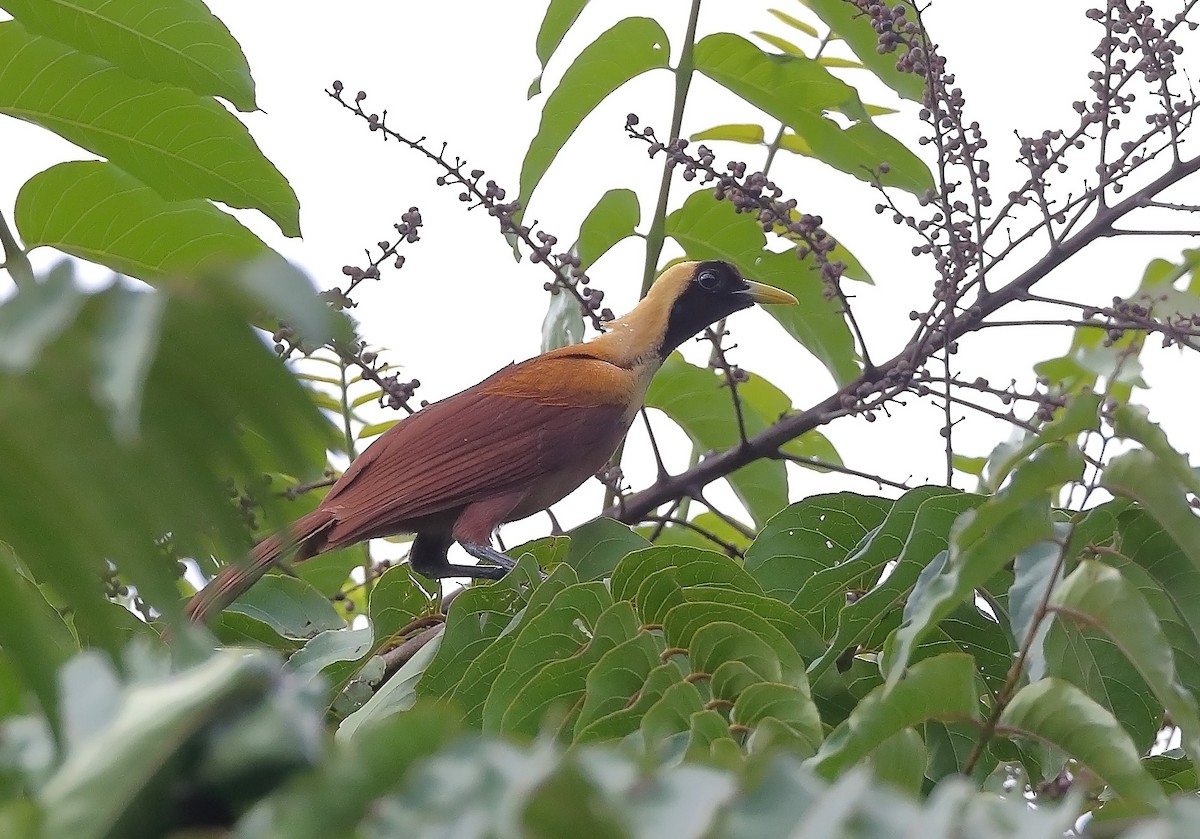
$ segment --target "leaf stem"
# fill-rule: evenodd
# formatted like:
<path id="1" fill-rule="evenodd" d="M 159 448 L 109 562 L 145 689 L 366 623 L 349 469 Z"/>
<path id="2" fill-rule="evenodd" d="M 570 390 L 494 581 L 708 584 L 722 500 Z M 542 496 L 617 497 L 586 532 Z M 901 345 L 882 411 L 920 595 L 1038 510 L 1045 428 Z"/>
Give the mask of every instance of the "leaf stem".
<path id="1" fill-rule="evenodd" d="M 654 280 L 665 237 L 665 221 L 673 170 L 671 162 L 668 158 L 664 163 L 655 210 L 646 239 L 647 244 L 642 285 L 640 296 L 645 296 Z M 679 138 L 686 101 L 694 68 L 693 56 L 695 36 L 701 0 L 692 0 L 686 31 L 679 63 L 675 70 L 675 91 L 669 142 Z"/>
<path id="2" fill-rule="evenodd" d="M 0 211 L 0 243 L 3 247 L 5 259 L 4 267 L 10 275 L 19 291 L 37 285 L 33 270 L 26 253 L 20 246 L 8 225 L 4 215 Z"/>

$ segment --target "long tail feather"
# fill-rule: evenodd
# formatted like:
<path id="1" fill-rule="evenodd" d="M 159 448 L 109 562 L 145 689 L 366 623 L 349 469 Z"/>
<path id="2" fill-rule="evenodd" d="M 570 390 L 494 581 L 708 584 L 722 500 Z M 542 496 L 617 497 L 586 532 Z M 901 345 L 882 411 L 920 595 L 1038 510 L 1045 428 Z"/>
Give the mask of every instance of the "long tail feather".
<path id="1" fill-rule="evenodd" d="M 323 552 L 313 546 L 313 537 L 325 530 L 334 520 L 331 511 L 319 509 L 298 519 L 286 529 L 264 540 L 254 547 L 247 562 L 225 567 L 202 589 L 194 595 L 185 607 L 185 614 L 193 623 L 206 623 L 248 590 L 290 550 L 296 550 L 295 561 L 302 561 Z"/>

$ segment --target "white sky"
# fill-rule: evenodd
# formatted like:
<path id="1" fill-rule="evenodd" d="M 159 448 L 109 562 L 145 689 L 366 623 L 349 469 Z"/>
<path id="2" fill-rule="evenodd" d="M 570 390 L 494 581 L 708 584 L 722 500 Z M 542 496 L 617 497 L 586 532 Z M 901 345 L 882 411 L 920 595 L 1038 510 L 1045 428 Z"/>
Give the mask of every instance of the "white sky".
<path id="1" fill-rule="evenodd" d="M 418 395 L 433 401 L 472 384 L 507 363 L 537 354 L 546 302 L 544 267 L 514 262 L 491 217 L 462 211 L 454 190 L 435 187 L 436 170 L 417 154 L 387 143 L 325 97 L 323 90 L 334 78 L 370 94 L 367 105 L 388 110 L 390 127 L 442 141 L 516 195 L 520 162 L 536 129 L 543 97 L 526 102 L 525 90 L 538 69 L 533 43 L 544 10 L 543 3 L 446 2 L 433 4 L 351 0 L 319 9 L 295 3 L 207 0 L 243 45 L 256 80 L 262 112 L 244 117 L 260 146 L 290 180 L 300 198 L 304 240 L 285 240 L 257 213 L 238 213 L 245 223 L 326 286 L 342 282 L 341 265 L 363 263 L 362 250 L 392 232 L 391 226 L 411 204 L 420 207 L 426 221 L 422 242 L 404 249 L 408 266 L 357 292 L 364 335 L 424 384 Z M 1017 182 L 1014 130 L 1027 134 L 1072 124 L 1071 102 L 1086 95 L 1091 50 L 1101 30 L 1082 15 L 1095 2 L 1017 0 L 998 6 L 971 0 L 937 0 L 928 19 L 968 99 L 968 112 L 988 132 L 993 195 L 1001 200 Z M 876 195 L 856 179 L 781 153 L 771 174 L 804 209 L 824 216 L 827 228 L 859 257 L 878 284 L 851 286 L 873 356 L 889 358 L 910 335 L 909 309 L 927 307 L 933 265 L 910 257 L 912 238 L 873 211 Z M 643 145 L 623 139 L 624 114 L 634 111 L 664 134 L 669 126 L 672 76 L 657 71 L 621 89 L 590 117 L 555 162 L 528 212 L 565 245 L 573 240 L 581 220 L 606 188 L 631 186 L 640 192 L 644 218 L 653 206 L 660 163 L 647 160 Z M 849 465 L 915 483 L 944 481 L 940 408 L 912 397 L 874 424 L 846 418 L 825 429 Z M 1186 237 L 1141 237 L 1101 242 L 1058 272 L 1043 291 L 1102 303 L 1134 289 L 1147 262 L 1197 245 Z M 781 386 L 800 408 L 825 397 L 833 386 L 828 374 L 760 311 L 734 316 L 735 361 Z M 990 330 L 962 341 L 962 376 L 984 375 L 1000 387 L 1014 376 L 1029 389 L 1032 363 L 1064 352 L 1070 335 L 1058 330 Z M 1145 352 L 1150 393 L 1141 397 L 1183 450 L 1200 450 L 1195 408 L 1195 360 L 1187 370 L 1177 350 Z M 8 216 L 21 182 L 57 161 L 87 156 L 38 127 L 3 118 L 0 122 L 0 205 Z M 624 15 L 651 13 L 662 19 L 676 56 L 689 3 L 610 1 L 591 3 L 551 64 L 542 88 L 549 93 L 575 53 Z M 764 30 L 806 44 L 766 12 L 772 6 L 803 17 L 805 9 L 795 1 L 704 0 L 698 32 Z M 638 239 L 620 245 L 589 273 L 618 314 L 636 302 L 643 252 Z M 758 121 L 776 127 L 704 78 L 696 77 L 684 124 L 685 135 L 721 123 Z M 879 123 L 913 148 L 921 127 L 912 108 L 860 72 L 843 74 L 872 103 L 905 109 Z M 1008 434 L 1005 424 L 972 415 L 955 431 L 961 453 L 980 456 Z M 874 485 L 850 477 L 795 471 L 794 497 L 846 489 L 873 493 Z M 555 509 L 568 527 L 596 514 L 602 489 L 594 481 Z M 653 467 L 644 445 L 635 443 L 625 469 L 636 489 L 652 479 Z M 539 516 L 504 530 L 509 545 L 547 533 L 547 519 Z M 719 144 L 718 159 L 740 158 L 760 167 L 765 150 Z M 688 455 L 676 434 L 669 465 L 680 470 Z M 673 186 L 673 207 L 693 190 L 680 179 Z M 1172 197 L 1196 203 L 1196 185 L 1186 186 Z M 55 256 L 34 252 L 35 265 L 47 265 Z M 1159 13 L 1175 10 L 1175 3 L 1159 2 Z M 1176 218 L 1169 226 L 1189 227 L 1188 218 Z M 701 346 L 684 351 L 700 362 Z M 1082 165 L 1066 178 L 1084 176 Z"/>

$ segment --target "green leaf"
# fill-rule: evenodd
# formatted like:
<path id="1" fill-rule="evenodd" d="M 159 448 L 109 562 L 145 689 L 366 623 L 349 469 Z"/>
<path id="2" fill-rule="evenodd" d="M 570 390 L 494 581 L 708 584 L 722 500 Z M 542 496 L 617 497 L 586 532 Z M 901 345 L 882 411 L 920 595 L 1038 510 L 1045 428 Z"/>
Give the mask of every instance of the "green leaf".
<path id="1" fill-rule="evenodd" d="M 573 296 L 560 290 L 556 290 L 550 294 L 546 314 L 543 319 L 541 330 L 541 352 L 545 352 L 578 343 L 582 340 L 585 329 L 584 318 L 579 304 Z"/>
<path id="2" fill-rule="evenodd" d="M 947 487 L 927 486 L 909 490 L 883 511 L 887 514 L 877 526 L 863 532 L 838 561 L 816 571 L 799 586 L 799 590 L 791 601 L 797 609 L 808 616 L 825 638 L 833 637 L 840 613 L 845 608 L 848 594 L 860 596 L 877 584 L 886 565 L 902 553 L 914 529 L 914 521 L 919 511 L 927 501 L 939 500 L 938 508 L 957 508 L 956 492 Z M 937 546 L 936 534 L 932 543 L 936 548 L 921 562 L 925 564 L 945 545 Z M 837 527 L 838 521 L 823 513 L 820 521 Z M 824 527 L 818 527 L 814 538 L 819 538 Z M 925 514 L 933 514 L 935 510 L 932 504 Z M 850 541 L 838 539 L 839 545 Z"/>
<path id="3" fill-rule="evenodd" d="M 1037 542 L 1017 553 L 1014 559 L 1014 579 L 1009 592 L 1012 637 L 1018 648 L 1029 648 L 1025 666 L 1031 682 L 1045 676 L 1045 656 L 1042 648 L 1051 623 L 1043 618 L 1035 632 L 1034 620 L 1038 609 L 1043 602 L 1049 588 L 1057 586 L 1063 580 L 1063 547 L 1060 540 L 1066 538 L 1068 530 L 1064 524 L 1055 523 L 1055 539 Z M 1027 640 L 1033 631 L 1032 640 Z"/>
<path id="4" fill-rule="evenodd" d="M 703 38 L 694 46 L 695 69 L 788 125 L 798 112 L 819 113 L 827 109 L 838 110 L 851 119 L 864 119 L 866 115 L 854 89 L 828 72 L 813 60 L 786 56 L 773 56 L 764 53 L 748 40 L 732 33 L 714 33 Z"/>
<path id="5" fill-rule="evenodd" d="M 868 17 L 843 0 L 803 0 L 806 6 L 818 15 L 826 25 L 840 36 L 863 63 L 885 84 L 901 96 L 917 103 L 923 102 L 924 82 L 922 75 L 896 70 L 897 52 L 881 54 L 878 49 L 878 37 Z"/>
<path id="6" fill-rule="evenodd" d="M 531 84 L 526 98 L 532 98 L 540 93 L 542 76 L 550 59 L 571 27 L 587 4 L 588 0 L 551 0 L 538 32 L 535 44 L 536 53 L 541 66 L 541 71 Z"/>
<path id="7" fill-rule="evenodd" d="M 834 778 L 844 772 L 890 738 L 927 719 L 973 719 L 977 713 L 974 663 L 971 656 L 951 653 L 927 659 L 914 665 L 903 678 L 892 687 L 880 686 L 863 699 L 847 720 L 826 738 L 817 755 L 808 762 L 816 772 L 826 778 Z"/>
<path id="8" fill-rule="evenodd" d="M 1064 751 L 1088 767 L 1132 807 L 1144 811 L 1162 808 L 1166 803 L 1165 795 L 1141 763 L 1139 752 L 1112 714 L 1073 685 L 1055 678 L 1046 678 L 1021 688 L 1003 712 L 999 724 L 1011 733 L 1025 733 Z"/>
<path id="9" fill-rule="evenodd" d="M 77 647 L 64 619 L 47 601 L 43 593 L 19 571 L 18 560 L 6 543 L 0 542 L 0 646 L 28 689 L 33 690 L 56 739 L 61 737 L 56 670 Z"/>
<path id="10" fill-rule="evenodd" d="M 803 49 L 791 42 L 781 37 L 765 32 L 755 30 L 750 33 L 779 50 L 783 54 L 802 58 L 806 55 Z"/>
<path id="11" fill-rule="evenodd" d="M 920 503 L 911 521 L 911 529 L 905 534 L 904 543 L 887 577 L 840 610 L 837 617 L 837 627 L 826 653 L 810 666 L 809 677 L 815 681 L 849 648 L 864 643 L 871 633 L 903 603 L 922 572 L 941 553 L 947 550 L 949 535 L 957 518 L 983 501 L 982 497 L 959 493 L 948 492 L 944 494 L 932 494 Z M 899 500 L 879 533 L 886 531 L 900 504 Z M 882 548 L 877 534 L 870 546 Z M 857 557 L 851 557 L 842 565 L 850 567 Z M 876 563 L 859 560 L 858 564 L 871 566 Z M 884 558 L 876 551 L 875 558 Z M 805 599 L 803 591 L 798 601 Z M 840 593 L 845 598 L 844 588 Z"/>
<path id="12" fill-rule="evenodd" d="M 586 693 L 586 681 L 591 670 L 605 654 L 638 634 L 638 621 L 629 602 L 619 602 L 609 606 L 591 623 L 577 612 L 558 616 L 557 620 L 570 616 L 576 623 L 571 629 L 582 628 L 585 635 L 574 650 L 568 645 L 559 648 L 560 652 L 547 655 L 540 666 L 536 666 L 509 697 L 499 700 L 504 709 L 499 722 L 499 729 L 509 734 L 525 734 L 531 736 L 553 730 L 563 732 L 572 730 Z M 509 663 L 519 658 L 515 650 Z"/>
<path id="13" fill-rule="evenodd" d="M 0 307 L 0 369 L 23 374 L 34 364 L 44 347 L 66 330 L 75 319 L 83 305 L 85 298 L 76 287 L 73 266 L 65 260 L 56 266 L 44 280 L 32 286 L 20 289 Z"/>
<path id="14" fill-rule="evenodd" d="M 315 636 L 318 632 L 345 628 L 345 622 L 330 602 L 313 587 L 294 577 L 280 574 L 268 574 L 227 608 L 228 611 L 253 617 L 265 623 L 285 638 L 307 638 Z"/>
<path id="15" fill-rule="evenodd" d="M 714 200 L 710 191 L 704 190 L 688 197 L 682 207 L 668 215 L 665 232 L 683 247 L 689 258 L 700 260 L 725 260 L 737 265 L 745 278 L 783 289 L 798 298 L 799 305 L 765 307 L 766 311 L 823 364 L 841 385 L 852 380 L 860 373 L 853 338 L 837 303 L 826 298 L 819 274 L 810 261 L 798 262 L 795 250 L 776 254 L 765 250 L 766 241 L 761 226 L 752 215 L 737 213 L 729 202 Z"/>
<path id="16" fill-rule="evenodd" d="M 1054 592 L 1050 603 L 1060 620 L 1069 620 L 1100 628 L 1111 638 L 1128 660 L 1139 672 L 1173 720 L 1182 729 L 1185 747 L 1191 754 L 1200 754 L 1200 714 L 1195 697 L 1182 683 L 1176 668 L 1171 646 L 1150 606 L 1134 586 L 1125 580 L 1118 570 L 1091 560 L 1082 563 Z"/>
<path id="17" fill-rule="evenodd" d="M 1133 450 L 1117 456 L 1109 463 L 1102 476 L 1102 484 L 1114 494 L 1136 499 L 1144 507 L 1183 550 L 1195 569 L 1200 569 L 1200 521 L 1188 503 L 1184 488 L 1171 465 L 1147 450 Z"/>
<path id="18" fill-rule="evenodd" d="M 899 187 L 919 195 L 934 187 L 932 176 L 922 160 L 894 138 L 874 126 L 854 89 L 834 76 L 817 61 L 797 55 L 768 55 L 740 36 L 719 32 L 705 37 L 695 47 L 695 69 L 790 127 L 804 142 L 808 154 L 868 182 L 884 162 L 891 168 L 879 177 L 883 184 Z M 845 130 L 822 114 L 831 109 L 856 122 Z"/>
<path id="19" fill-rule="evenodd" d="M 165 789 L 182 787 L 188 766 L 180 760 L 186 748 L 206 726 L 224 716 L 227 728 L 245 735 L 251 730 L 230 725 L 231 704 L 268 693 L 278 667 L 273 657 L 251 651 L 221 651 L 202 664 L 173 677 L 134 684 L 123 692 L 110 717 L 74 746 L 63 763 L 36 796 L 46 819 L 43 828 L 46 836 L 100 837 L 126 835 L 150 835 L 161 832 L 148 827 L 170 812 L 148 810 L 144 798 L 157 790 L 163 803 L 170 799 Z M 319 715 L 298 705 L 288 718 L 290 737 L 274 740 L 293 752 L 319 741 Z M 67 689 L 94 696 L 95 686 L 90 678 L 86 683 L 67 685 Z M 191 772 L 203 771 L 191 758 Z M 220 748 L 220 741 L 209 743 L 210 748 Z M 185 781 L 195 783 L 194 774 Z M 276 722 L 260 718 L 259 723 Z"/>
<path id="20" fill-rule="evenodd" d="M 387 569 L 372 585 L 369 600 L 369 616 L 377 643 L 382 644 L 394 639 L 397 634 L 418 618 L 440 612 L 440 603 L 432 601 L 412 572 L 410 564 L 401 564 Z"/>
<path id="21" fill-rule="evenodd" d="M 691 135 L 689 140 L 696 141 L 716 140 L 736 142 L 755 145 L 761 145 L 765 143 L 764 128 L 759 124 L 725 124 L 713 127 Z"/>
<path id="22" fill-rule="evenodd" d="M 587 647 L 596 634 L 602 634 L 598 625 L 600 617 L 614 603 L 604 583 L 598 581 L 571 585 L 558 592 L 542 611 L 524 620 L 517 631 L 510 653 L 488 690 L 483 707 L 482 724 L 485 731 L 499 731 L 502 722 L 524 686 L 546 663 L 576 655 Z M 536 730 L 537 720 L 531 720 L 530 729 Z"/>
<path id="23" fill-rule="evenodd" d="M 288 659 L 287 668 L 305 678 L 309 684 L 320 681 L 323 673 L 333 666 L 357 663 L 369 653 L 374 645 L 374 634 L 369 626 L 357 629 L 344 628 L 324 631 L 316 635 Z M 350 668 L 339 668 L 346 671 Z"/>
<path id="24" fill-rule="evenodd" d="M 623 557 L 634 551 L 649 547 L 650 543 L 623 523 L 604 517 L 600 517 L 568 531 L 570 542 L 564 562 L 574 568 L 581 581 L 598 580 L 611 577 L 615 568 Z"/>
<path id="25" fill-rule="evenodd" d="M 526 153 L 521 170 L 519 203 L 522 210 L 527 208 L 533 193 L 558 153 L 586 116 L 614 91 L 628 81 L 647 71 L 666 67 L 670 52 L 667 36 L 658 23 L 648 18 L 625 18 L 602 34 L 579 54 L 544 104 L 539 128 Z"/>
<path id="26" fill-rule="evenodd" d="M 604 194 L 588 214 L 581 225 L 578 237 L 572 251 L 580 260 L 580 269 L 586 271 L 616 244 L 635 234 L 637 226 L 640 222 L 640 207 L 636 192 L 628 189 L 611 189 Z"/>
<path id="27" fill-rule="evenodd" d="M 795 596 L 815 573 L 841 563 L 864 537 L 883 522 L 892 504 L 890 500 L 844 492 L 814 496 L 791 505 L 774 517 L 763 527 L 745 555 L 745 567 L 769 595 L 790 603 L 796 603 Z"/>
<path id="28" fill-rule="evenodd" d="M 815 27 L 788 14 L 778 9 L 767 9 L 768 13 L 772 15 L 787 25 L 804 33 L 814 38 L 820 37 Z"/>
<path id="29" fill-rule="evenodd" d="M 196 295 L 245 301 L 247 318 L 263 307 L 292 324 L 311 340 L 322 341 L 331 331 L 330 313 L 317 297 L 308 278 L 231 216 L 204 200 L 168 201 L 113 164 L 94 161 L 61 163 L 31 178 L 19 192 L 14 215 L 18 228 L 28 248 L 47 246 L 105 266 L 163 288 Z"/>
<path id="30" fill-rule="evenodd" d="M 161 322 L 167 302 L 163 294 L 119 293 L 114 295 L 104 321 L 97 336 L 96 355 L 98 368 L 95 384 L 97 398 L 111 412 L 114 435 L 123 442 L 133 442 L 138 430 L 144 386 L 158 346 Z"/>
<path id="31" fill-rule="evenodd" d="M 830 56 L 822 56 L 816 59 L 818 63 L 825 67 L 829 67 L 849 69 L 865 69 L 864 65 L 856 61 Z"/>
<path id="32" fill-rule="evenodd" d="M 35 123 L 96 154 L 107 158 L 170 200 L 209 198 L 236 207 L 262 210 L 289 236 L 299 236 L 298 201 L 288 182 L 264 156 L 242 123 L 215 101 L 182 89 L 133 78 L 105 61 L 79 53 L 58 42 L 28 33 L 18 22 L 0 23 L 0 54 L 11 56 L 0 69 L 0 112 Z"/>
<path id="33" fill-rule="evenodd" d="M 952 528 L 949 553 L 924 569 L 905 607 L 903 624 L 888 638 L 881 666 L 890 686 L 896 683 L 923 635 L 1023 549 L 1052 535 L 1050 496 L 1066 483 L 1081 478 L 1084 462 L 1074 445 L 1052 444 L 1041 449 L 1026 463 L 1014 472 L 1011 483 L 981 506 L 962 515 Z"/>
<path id="34" fill-rule="evenodd" d="M 714 371 L 689 364 L 677 353 L 672 353 L 651 383 L 645 399 L 645 406 L 661 410 L 682 428 L 701 451 L 720 451 L 737 445 L 740 441 L 736 412 L 723 378 Z M 782 462 L 762 459 L 733 472 L 728 479 L 739 499 L 760 525 L 787 504 L 787 470 Z M 768 421 L 743 404 L 742 412 L 747 434 L 752 435 L 767 428 Z"/>
<path id="35" fill-rule="evenodd" d="M 437 656 L 445 639 L 445 629 L 441 629 L 379 687 L 362 706 L 342 720 L 335 734 L 339 743 L 351 742 L 358 744 L 366 737 L 372 736 L 379 726 L 393 719 L 405 717 L 417 702 L 418 685 Z"/>
<path id="36" fill-rule="evenodd" d="M 873 749 L 868 758 L 876 779 L 915 798 L 919 796 L 925 780 L 924 775 L 928 757 L 924 741 L 920 733 L 913 728 L 907 728 L 888 738 Z"/>
<path id="37" fill-rule="evenodd" d="M 118 4 L 101 0 L 4 0 L 2 6 L 31 32 L 49 37 L 118 66 L 126 73 L 136 78 L 170 83 L 202 95 L 222 96 L 242 111 L 255 111 L 254 85 L 248 65 L 240 47 L 227 28 L 198 0 L 124 0 Z"/>

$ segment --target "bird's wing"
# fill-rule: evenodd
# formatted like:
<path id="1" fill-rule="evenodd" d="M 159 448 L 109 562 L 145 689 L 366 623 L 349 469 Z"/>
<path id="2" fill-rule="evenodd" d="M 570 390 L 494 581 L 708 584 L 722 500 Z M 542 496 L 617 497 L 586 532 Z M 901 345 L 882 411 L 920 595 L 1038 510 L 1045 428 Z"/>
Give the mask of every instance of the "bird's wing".
<path id="1" fill-rule="evenodd" d="M 330 491 L 320 507 L 334 512 L 336 522 L 328 531 L 328 545 L 346 544 L 390 528 L 402 529 L 405 522 L 459 508 L 473 502 L 529 487 L 578 463 L 602 466 L 625 433 L 637 387 L 630 383 L 631 372 L 586 355 L 559 352 L 505 368 L 478 385 L 428 407 L 397 424 L 369 447 Z"/>

